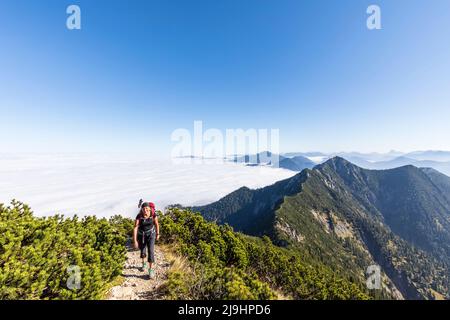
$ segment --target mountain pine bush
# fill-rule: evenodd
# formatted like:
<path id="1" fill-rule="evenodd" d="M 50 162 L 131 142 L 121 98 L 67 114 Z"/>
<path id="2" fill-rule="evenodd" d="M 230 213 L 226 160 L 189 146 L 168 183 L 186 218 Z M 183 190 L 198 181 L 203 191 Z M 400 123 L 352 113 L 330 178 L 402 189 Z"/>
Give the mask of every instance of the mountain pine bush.
<path id="1" fill-rule="evenodd" d="M 237 233 L 228 225 L 221 226 L 207 221 L 199 214 L 173 207 L 164 215 L 160 215 L 162 242 L 169 245 L 188 260 L 190 272 L 170 272 L 165 287 L 167 299 L 241 299 L 264 300 L 275 299 L 281 296 L 296 299 L 365 299 L 369 298 L 361 287 L 347 279 L 336 276 L 332 271 L 324 266 L 313 266 L 303 261 L 297 253 L 275 246 L 268 237 L 256 238 Z M 115 215 L 109 219 L 92 217 L 78 218 L 65 218 L 60 215 L 49 217 L 34 217 L 28 205 L 13 200 L 10 206 L 0 205 L 0 299 L 101 299 L 108 284 L 121 273 L 126 257 L 126 241 L 131 235 L 134 220 Z M 78 271 L 79 279 L 72 270 Z"/>
<path id="2" fill-rule="evenodd" d="M 123 218 L 113 217 L 110 221 L 93 217 L 88 217 L 81 219 L 77 217 L 66 219 L 60 215 L 44 218 L 34 217 L 29 207 L 22 203 L 13 200 L 9 206 L 0 205 L 0 299 L 96 299 L 101 298 L 105 285 L 121 273 L 126 253 L 125 242 L 131 221 Z M 73 272 L 79 270 L 79 277 Z"/>
<path id="3" fill-rule="evenodd" d="M 302 262 L 300 257 L 294 253 L 275 246 L 268 237 L 260 238 L 254 238 L 233 232 L 232 228 L 226 225 L 222 226 L 207 221 L 199 214 L 176 208 L 172 208 L 160 220 L 161 226 L 162 242 L 176 244 L 179 252 L 188 258 L 195 272 L 190 276 L 178 274 L 169 275 L 168 296 L 174 299 L 182 298 L 199 299 L 274 299 L 280 291 L 286 296 L 296 299 L 369 299 L 369 297 L 359 285 L 346 279 L 335 276 L 332 271 L 324 266 L 311 266 Z"/>

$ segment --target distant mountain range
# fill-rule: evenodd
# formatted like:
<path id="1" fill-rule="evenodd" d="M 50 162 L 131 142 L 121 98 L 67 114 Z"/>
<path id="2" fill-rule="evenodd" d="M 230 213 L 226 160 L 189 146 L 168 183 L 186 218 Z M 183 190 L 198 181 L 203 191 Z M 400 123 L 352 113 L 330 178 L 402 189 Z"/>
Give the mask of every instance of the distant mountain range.
<path id="1" fill-rule="evenodd" d="M 278 156 L 279 160 L 278 165 L 270 162 L 272 152 L 266 151 L 250 156 L 235 156 L 233 160 L 235 162 L 243 163 L 250 166 L 254 166 L 261 165 L 278 167 L 299 172 L 306 168 L 311 169 L 316 165 L 324 162 L 336 156 L 341 157 L 363 168 L 379 170 L 396 168 L 402 166 L 409 165 L 413 165 L 420 168 L 432 168 L 450 176 L 450 152 L 446 151 L 419 151 L 407 153 L 403 153 L 395 151 L 391 151 L 388 153 L 371 153 L 345 152 L 328 154 L 320 152 L 305 152 L 307 153 L 297 152 L 285 153 Z"/>
<path id="2" fill-rule="evenodd" d="M 419 160 L 411 158 L 405 156 L 402 156 L 386 161 L 370 162 L 362 158 L 354 157 L 346 157 L 346 159 L 359 166 L 369 169 L 379 169 L 377 170 L 386 169 L 390 169 L 402 166 L 409 165 L 413 165 L 420 168 L 432 168 L 441 172 L 447 175 L 450 175 L 450 162 L 444 162 L 432 160 Z"/>
<path id="3" fill-rule="evenodd" d="M 237 230 L 247 234 L 259 236 L 268 235 L 274 243 L 302 253 L 305 258 L 327 264 L 337 272 L 353 279 L 365 280 L 365 269 L 372 264 L 380 265 L 383 276 L 383 291 L 388 297 L 412 299 L 450 299 L 450 178 L 431 168 L 419 168 L 409 165 L 387 170 L 372 170 L 364 169 L 340 157 L 335 157 L 311 169 L 305 169 L 292 177 L 261 189 L 253 190 L 243 187 L 209 205 L 191 208 L 210 220 L 223 224 L 227 223 Z M 389 160 L 392 165 L 405 163 L 397 158 Z M 442 159 L 446 158 L 444 154 L 434 154 Z"/>
<path id="4" fill-rule="evenodd" d="M 417 160 L 427 160 L 443 162 L 449 162 L 450 160 L 450 152 L 448 151 L 417 151 L 415 152 L 411 152 L 404 155 L 405 157 Z"/>
<path id="5" fill-rule="evenodd" d="M 254 155 L 236 156 L 234 157 L 233 161 L 239 163 L 243 163 L 250 166 L 261 165 L 271 166 L 278 167 L 294 171 L 301 171 L 307 168 L 312 168 L 317 164 L 306 157 L 300 155 L 291 157 L 287 157 L 279 155 L 274 154 L 268 151 L 264 151 Z"/>
<path id="6" fill-rule="evenodd" d="M 302 156 L 310 158 L 319 158 L 321 157 L 327 160 L 337 156 L 344 158 L 358 158 L 363 159 L 369 162 L 389 161 L 399 157 L 403 157 L 411 159 L 418 161 L 427 160 L 441 162 L 450 162 L 450 151 L 441 151 L 437 150 L 435 151 L 431 150 L 425 151 L 417 151 L 405 153 L 393 150 L 386 153 L 381 153 L 373 152 L 369 153 L 355 152 L 337 152 L 333 153 L 313 152 L 297 152 L 283 153 L 282 155 L 287 157 L 298 156 Z"/>

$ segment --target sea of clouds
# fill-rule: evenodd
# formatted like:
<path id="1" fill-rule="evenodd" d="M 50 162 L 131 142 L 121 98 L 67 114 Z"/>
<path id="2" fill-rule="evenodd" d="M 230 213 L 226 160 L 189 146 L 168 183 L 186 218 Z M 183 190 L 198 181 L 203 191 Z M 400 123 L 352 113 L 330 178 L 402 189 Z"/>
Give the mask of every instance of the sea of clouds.
<path id="1" fill-rule="evenodd" d="M 135 216 L 138 210 L 137 205 L 140 198 L 155 202 L 158 210 L 170 204 L 178 203 L 186 206 L 208 204 L 241 187 L 258 188 L 292 176 L 295 172 L 278 168 L 262 167 L 252 167 L 228 162 L 206 161 L 191 159 L 183 159 L 184 164 L 176 163 L 169 159 L 155 159 L 149 156 L 125 154 L 0 154 L 0 203 L 8 204 L 13 198 L 30 205 L 36 216 L 52 215 L 57 213 L 69 216 L 76 214 L 80 216 L 91 215 L 106 217 L 117 214 L 129 217 Z"/>

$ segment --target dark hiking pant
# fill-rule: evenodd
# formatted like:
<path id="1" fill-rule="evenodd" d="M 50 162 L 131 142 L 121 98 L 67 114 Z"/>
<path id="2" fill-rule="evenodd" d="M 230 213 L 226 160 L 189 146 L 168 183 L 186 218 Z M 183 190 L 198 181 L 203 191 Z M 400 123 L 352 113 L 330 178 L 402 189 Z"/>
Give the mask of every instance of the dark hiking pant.
<path id="1" fill-rule="evenodd" d="M 156 231 L 152 230 L 151 232 L 147 234 L 143 233 L 138 233 L 138 240 L 140 252 L 140 257 L 144 259 L 148 256 L 148 262 L 153 263 L 155 262 L 154 252 L 154 248 L 156 235 Z"/>

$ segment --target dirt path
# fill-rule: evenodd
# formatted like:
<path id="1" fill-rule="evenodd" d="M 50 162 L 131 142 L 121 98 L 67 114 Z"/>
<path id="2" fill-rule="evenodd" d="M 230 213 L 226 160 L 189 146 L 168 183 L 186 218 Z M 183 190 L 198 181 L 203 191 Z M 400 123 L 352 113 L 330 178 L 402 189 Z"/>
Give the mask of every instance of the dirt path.
<path id="1" fill-rule="evenodd" d="M 155 256 L 156 264 L 154 265 L 155 273 L 155 279 L 150 279 L 146 270 L 141 272 L 142 261 L 139 256 L 139 251 L 131 249 L 131 247 L 128 247 L 127 258 L 123 271 L 122 277 L 124 278 L 124 282 L 120 285 L 111 288 L 108 293 L 107 296 L 109 300 L 151 300 L 162 299 L 163 297 L 159 289 L 167 278 L 167 275 L 170 264 L 166 259 L 163 252 L 157 244 L 155 247 Z"/>

